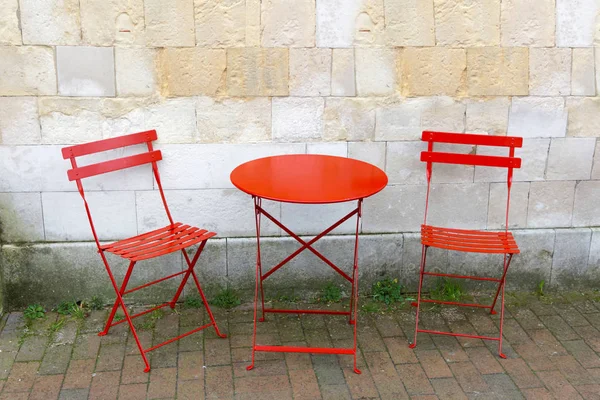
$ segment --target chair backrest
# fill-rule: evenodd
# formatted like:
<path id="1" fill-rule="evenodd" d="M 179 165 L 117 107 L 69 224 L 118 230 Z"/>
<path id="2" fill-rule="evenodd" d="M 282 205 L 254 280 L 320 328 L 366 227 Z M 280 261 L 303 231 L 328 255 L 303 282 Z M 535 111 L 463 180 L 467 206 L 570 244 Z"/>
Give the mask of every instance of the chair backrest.
<path id="1" fill-rule="evenodd" d="M 82 182 L 82 179 L 146 164 L 152 164 L 152 169 L 163 203 L 168 219 L 172 225 L 173 221 L 164 194 L 158 170 L 157 161 L 162 160 L 162 155 L 160 150 L 154 150 L 152 142 L 157 139 L 157 134 L 155 130 L 141 132 L 62 148 L 62 155 L 64 159 L 69 159 L 73 168 L 67 171 L 68 179 L 76 182 L 78 190 L 83 200 L 92 231 L 96 242 L 100 246 L 87 201 L 86 200 Z M 137 154 L 82 166 L 77 165 L 77 157 L 84 156 L 146 143 L 147 151 Z"/>
<path id="2" fill-rule="evenodd" d="M 512 184 L 513 168 L 521 168 L 521 159 L 515 156 L 515 148 L 522 148 L 523 138 L 519 137 L 503 136 L 492 136 L 476 134 L 423 131 L 421 140 L 428 143 L 427 151 L 421 152 L 420 160 L 427 163 L 426 171 L 427 179 L 427 191 L 424 224 L 426 224 L 432 173 L 432 164 L 437 163 L 507 168 L 507 192 L 506 223 L 505 228 L 508 229 L 508 220 L 510 201 L 510 193 Z M 508 156 L 495 156 L 472 154 L 468 154 L 441 152 L 434 151 L 434 143 L 456 144 L 478 146 L 499 147 L 508 148 Z"/>

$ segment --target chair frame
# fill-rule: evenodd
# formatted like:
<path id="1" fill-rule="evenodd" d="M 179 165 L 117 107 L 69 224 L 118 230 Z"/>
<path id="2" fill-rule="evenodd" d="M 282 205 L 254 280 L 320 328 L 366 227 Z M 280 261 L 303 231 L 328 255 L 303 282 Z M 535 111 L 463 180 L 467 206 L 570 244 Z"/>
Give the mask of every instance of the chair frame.
<path id="1" fill-rule="evenodd" d="M 155 130 L 141 132 L 62 148 L 62 158 L 70 160 L 72 169 L 67 171 L 69 181 L 76 181 L 77 188 L 82 198 L 95 242 L 116 295 L 116 299 L 104 328 L 98 335 L 103 336 L 107 334 L 111 327 L 126 322 L 128 323 L 145 365 L 144 372 L 150 372 L 150 365 L 146 353 L 211 326 L 213 326 L 217 335 L 222 338 L 227 337 L 220 332 L 200 284 L 194 268 L 208 240 L 217 234 L 174 222 L 167 204 L 159 174 L 157 162 L 162 160 L 161 150 L 153 150 L 152 142 L 158 138 Z M 152 164 L 153 175 L 158 187 L 164 208 L 170 224 L 166 227 L 106 245 L 101 244 L 97 234 L 81 180 L 90 177 L 141 165 Z M 190 276 L 192 277 L 210 319 L 209 323 L 151 347 L 147 349 L 143 349 L 132 319 L 167 306 L 174 308 Z M 181 251 L 188 267 L 181 271 L 131 289 L 126 289 L 136 262 L 172 253 Z M 184 276 L 173 298 L 165 303 L 136 314 L 130 315 L 123 299 L 125 295 L 181 275 Z M 145 143 L 147 147 L 147 152 L 79 167 L 76 161 L 78 157 Z M 110 252 L 130 260 L 129 265 L 120 287 L 119 287 L 104 252 Z M 192 260 L 184 249 L 197 244 L 198 248 Z M 118 307 L 123 309 L 125 319 L 113 322 Z"/>
<path id="2" fill-rule="evenodd" d="M 500 136 L 424 131 L 421 140 L 428 143 L 427 151 L 421 152 L 420 160 L 427 163 L 426 170 L 427 186 L 424 219 L 421 231 L 422 254 L 420 263 L 419 284 L 417 301 L 411 304 L 416 307 L 416 315 L 414 339 L 409 348 L 415 348 L 417 344 L 417 336 L 419 332 L 426 333 L 498 341 L 498 353 L 501 358 L 507 358 L 502 351 L 502 343 L 504 312 L 504 293 L 507 272 L 514 254 L 520 253 L 518 247 L 508 228 L 513 169 L 521 167 L 521 159 L 515 156 L 515 148 L 522 147 L 523 138 L 519 137 Z M 507 196 L 504 232 L 493 232 L 470 230 L 438 228 L 427 225 L 427 220 L 433 163 L 438 163 L 507 168 Z M 420 303 L 431 303 L 490 309 L 490 314 L 496 314 L 495 307 L 500 293 L 502 291 L 499 333 L 498 337 L 439 331 L 419 328 Z M 502 276 L 498 278 L 439 273 L 425 271 L 428 247 L 436 247 L 456 251 L 504 254 Z M 432 276 L 498 282 L 498 287 L 491 305 L 475 304 L 427 299 L 422 299 L 422 290 L 423 280 L 425 275 Z M 439 152 L 434 151 L 434 143 L 460 144 L 478 146 L 503 147 L 508 148 L 509 157 Z M 464 238 L 469 237 L 468 241 L 458 242 L 462 234 Z"/>

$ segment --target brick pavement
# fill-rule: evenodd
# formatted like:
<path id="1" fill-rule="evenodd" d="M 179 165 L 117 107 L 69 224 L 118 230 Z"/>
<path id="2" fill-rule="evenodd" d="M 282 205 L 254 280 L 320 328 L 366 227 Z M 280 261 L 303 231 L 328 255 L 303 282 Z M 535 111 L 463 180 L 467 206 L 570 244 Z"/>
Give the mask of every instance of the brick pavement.
<path id="1" fill-rule="evenodd" d="M 212 330 L 189 336 L 149 354 L 153 370 L 146 375 L 134 342 L 124 325 L 116 327 L 105 337 L 97 337 L 107 311 L 96 311 L 83 321 L 68 320 L 52 335 L 48 330 L 60 317 L 53 313 L 26 329 L 20 312 L 5 315 L 0 336 L 0 399 L 245 399 L 523 399 L 600 399 L 600 303 L 585 297 L 576 298 L 558 297 L 552 303 L 529 296 L 524 302 L 522 295 L 508 307 L 505 325 L 505 360 L 497 358 L 495 342 L 420 334 L 418 347 L 414 351 L 406 347 L 414 329 L 414 310 L 404 309 L 382 314 L 363 313 L 359 319 L 360 367 L 364 373 L 358 376 L 352 372 L 352 358 L 348 356 L 258 353 L 255 370 L 246 371 L 250 355 L 252 313 L 246 305 L 230 311 L 215 309 L 218 323 L 229 335 L 228 339 L 218 339 Z M 349 346 L 353 330 L 339 317 L 312 315 L 272 315 L 267 322 L 260 323 L 258 341 L 267 344 L 325 346 Z M 483 310 L 449 308 L 424 314 L 423 324 L 430 328 L 460 329 L 481 334 L 495 334 L 499 317 L 487 315 Z M 187 331 L 207 318 L 200 309 L 184 309 L 176 312 L 170 311 L 140 332 L 141 339 L 147 347 L 175 333 Z"/>

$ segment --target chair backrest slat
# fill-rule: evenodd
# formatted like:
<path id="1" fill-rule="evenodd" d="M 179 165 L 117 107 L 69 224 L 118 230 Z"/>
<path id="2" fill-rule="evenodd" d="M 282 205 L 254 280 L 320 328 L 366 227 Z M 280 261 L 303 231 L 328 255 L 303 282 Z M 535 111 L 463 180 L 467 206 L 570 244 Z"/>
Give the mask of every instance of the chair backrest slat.
<path id="1" fill-rule="evenodd" d="M 82 156 L 110 150 L 158 140 L 156 130 L 150 130 L 148 131 L 107 139 L 66 147 L 62 149 L 62 154 L 64 159 Z"/>
<path id="2" fill-rule="evenodd" d="M 162 160 L 162 155 L 159 149 L 155 151 L 148 152 L 102 162 L 75 168 L 68 170 L 68 177 L 70 181 L 87 178 L 93 176 L 137 166 Z"/>
<path id="3" fill-rule="evenodd" d="M 513 147 L 522 147 L 523 138 L 519 137 L 505 136 L 493 136 L 474 134 L 452 133 L 443 132 L 423 131 L 422 134 L 422 141 L 442 143 L 459 144 L 473 145 L 490 146 Z"/>
<path id="4" fill-rule="evenodd" d="M 426 162 L 430 162 L 450 164 L 470 165 L 481 166 L 494 167 L 517 168 L 521 168 L 521 159 L 516 157 L 489 156 L 485 155 L 460 154 L 456 153 L 434 152 L 422 151 L 421 154 L 421 161 Z"/>

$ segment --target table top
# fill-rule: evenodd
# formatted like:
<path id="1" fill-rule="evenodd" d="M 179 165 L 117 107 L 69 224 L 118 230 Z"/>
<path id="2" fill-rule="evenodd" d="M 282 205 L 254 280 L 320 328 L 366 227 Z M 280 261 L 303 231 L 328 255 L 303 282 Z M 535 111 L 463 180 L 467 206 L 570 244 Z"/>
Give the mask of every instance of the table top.
<path id="1" fill-rule="evenodd" d="M 382 190 L 388 183 L 387 175 L 380 168 L 365 162 L 349 158 L 321 155 L 296 154 L 267 157 L 258 159 L 241 164 L 233 170 L 230 176 L 231 182 L 239 189 L 251 195 L 266 199 L 283 202 L 310 204 L 321 204 L 351 201 L 368 197 Z"/>

